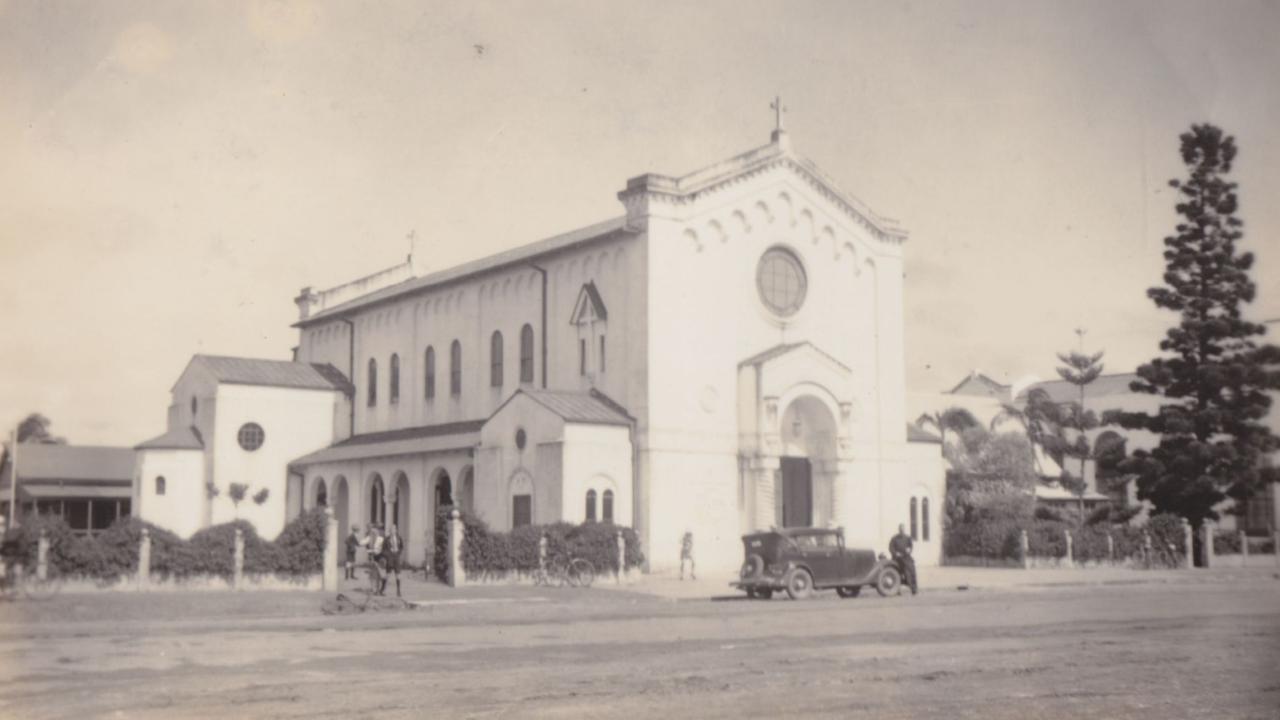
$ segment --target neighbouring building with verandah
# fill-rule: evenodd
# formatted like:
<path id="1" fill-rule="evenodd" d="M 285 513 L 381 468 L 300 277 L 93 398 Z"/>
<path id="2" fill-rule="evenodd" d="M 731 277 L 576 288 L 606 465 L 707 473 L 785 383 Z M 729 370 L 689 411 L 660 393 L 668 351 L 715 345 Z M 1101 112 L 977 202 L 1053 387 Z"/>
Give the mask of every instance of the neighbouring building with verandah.
<path id="1" fill-rule="evenodd" d="M 304 289 L 297 298 L 299 342 L 292 362 L 196 356 L 173 388 L 167 432 L 140 445 L 135 514 L 186 532 L 237 516 L 250 519 L 269 537 L 304 509 L 333 506 L 341 527 L 395 522 L 408 542 L 409 562 L 420 563 L 428 551 L 437 507 L 459 504 L 498 529 L 553 522 L 609 521 L 636 527 L 652 569 L 677 565 L 683 533 L 694 533 L 699 567 L 736 568 L 742 559 L 741 534 L 775 526 L 843 526 L 848 544 L 882 550 L 900 522 L 916 532 L 919 562 L 933 565 L 940 557 L 944 474 L 938 438 L 908 425 L 905 405 L 903 254 L 907 232 L 842 190 L 818 166 L 795 152 L 780 124 L 766 145 L 681 177 L 650 174 L 633 177 L 617 194 L 623 210 L 618 217 L 455 267 L 429 271 L 420 247 L 403 264 L 328 290 Z M 264 501 L 229 501 L 229 483 L 244 483 Z"/>

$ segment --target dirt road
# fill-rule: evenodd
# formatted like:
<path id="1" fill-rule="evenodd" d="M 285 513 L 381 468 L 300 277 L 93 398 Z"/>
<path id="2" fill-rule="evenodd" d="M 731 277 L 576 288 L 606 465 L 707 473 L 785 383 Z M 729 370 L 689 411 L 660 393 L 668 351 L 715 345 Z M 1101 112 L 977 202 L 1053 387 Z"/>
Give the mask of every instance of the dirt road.
<path id="1" fill-rule="evenodd" d="M 910 598 L 876 598 L 673 603 L 616 591 L 558 592 L 523 588 L 488 602 L 443 603 L 396 615 L 114 620 L 81 611 L 71 622 L 0 614 L 0 716 L 17 718 L 336 717 L 558 717 L 634 718 L 802 716 L 874 718 L 1280 718 L 1280 582 L 1270 578 L 1242 585 L 1145 585 L 981 593 L 939 593 Z"/>

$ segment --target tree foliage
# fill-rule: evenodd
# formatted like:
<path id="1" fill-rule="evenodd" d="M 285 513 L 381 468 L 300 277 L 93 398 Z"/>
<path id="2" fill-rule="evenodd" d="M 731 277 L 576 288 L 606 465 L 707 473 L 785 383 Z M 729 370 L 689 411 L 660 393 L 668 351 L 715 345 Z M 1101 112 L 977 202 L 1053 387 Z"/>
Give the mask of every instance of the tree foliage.
<path id="1" fill-rule="evenodd" d="M 1060 423 L 1071 437 L 1062 444 L 1063 457 L 1070 457 L 1079 461 L 1079 476 L 1072 476 L 1064 465 L 1060 481 L 1063 487 L 1077 496 L 1080 523 L 1084 522 L 1084 494 L 1087 489 L 1085 478 L 1086 462 L 1094 456 L 1094 449 L 1088 439 L 1088 432 L 1098 427 L 1099 423 L 1097 415 L 1085 406 L 1085 388 L 1101 375 L 1104 367 L 1101 361 L 1104 354 L 1100 352 L 1089 356 L 1082 352 L 1058 353 L 1058 358 L 1064 364 L 1056 369 L 1062 379 L 1078 388 L 1079 403 L 1065 403 L 1060 410 Z"/>
<path id="2" fill-rule="evenodd" d="M 947 436 L 948 430 L 958 434 L 968 429 L 980 426 L 979 420 L 967 409 L 953 406 L 944 410 L 927 415 L 922 420 L 922 424 L 928 424 L 933 426 L 938 430 L 943 446 L 947 446 Z"/>
<path id="3" fill-rule="evenodd" d="M 1181 156 L 1189 177 L 1169 182 L 1181 196 L 1175 210 L 1181 217 L 1175 234 L 1165 239 L 1163 285 L 1147 291 L 1155 305 L 1178 314 L 1178 322 L 1159 344 L 1163 355 L 1139 367 L 1132 390 L 1162 396 L 1165 400 L 1157 413 L 1115 413 L 1113 417 L 1126 428 L 1147 430 L 1160 436 L 1159 445 L 1153 451 L 1135 451 L 1124 469 L 1137 474 L 1139 497 L 1151 501 L 1159 512 L 1173 512 L 1198 524 L 1217 517 L 1214 506 L 1229 497 L 1241 502 L 1275 475 L 1275 470 L 1262 468 L 1261 458 L 1280 447 L 1280 442 L 1261 421 L 1271 405 L 1265 391 L 1280 389 L 1280 348 L 1253 340 L 1264 333 L 1264 327 L 1242 318 L 1242 306 L 1254 300 L 1256 289 L 1249 275 L 1254 256 L 1236 249 L 1244 227 L 1237 215 L 1236 183 L 1226 180 L 1238 151 L 1233 138 L 1214 125 L 1195 125 L 1181 136 Z"/>
<path id="4" fill-rule="evenodd" d="M 41 413 L 31 413 L 19 423 L 17 430 L 17 442 L 22 443 L 63 444 L 67 442 L 65 438 L 52 435 L 51 429 L 52 421 Z"/>

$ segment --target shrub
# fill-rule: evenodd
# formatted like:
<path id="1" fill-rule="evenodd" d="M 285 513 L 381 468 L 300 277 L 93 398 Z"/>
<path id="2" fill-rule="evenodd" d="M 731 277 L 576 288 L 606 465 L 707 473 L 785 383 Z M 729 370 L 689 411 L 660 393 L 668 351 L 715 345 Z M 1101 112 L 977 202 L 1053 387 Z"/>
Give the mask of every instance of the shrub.
<path id="1" fill-rule="evenodd" d="M 1051 521 L 1035 521 L 1028 530 L 1028 542 L 1029 554 L 1033 557 L 1066 558 L 1066 539 L 1063 531 L 1071 528 L 1066 523 Z"/>
<path id="2" fill-rule="evenodd" d="M 995 559 L 1020 559 L 1020 535 L 1017 523 L 1009 520 L 992 520 L 949 524 L 944 533 L 944 553 L 950 557 L 968 556 Z"/>
<path id="3" fill-rule="evenodd" d="M 626 556 L 624 560 L 628 568 L 640 566 L 645 560 L 639 545 L 638 537 L 633 529 L 606 523 L 587 523 L 576 525 L 560 522 L 547 525 L 518 527 L 509 532 L 493 532 L 481 518 L 460 509 L 464 530 L 461 552 L 462 565 L 468 574 L 480 577 L 515 572 L 530 572 L 537 569 L 539 540 L 546 534 L 548 558 L 565 553 L 586 559 L 600 572 L 616 570 L 617 564 L 616 535 L 621 530 L 626 544 Z M 447 519 L 452 507 L 441 507 L 436 517 L 435 550 L 433 557 L 433 570 L 438 578 L 444 579 L 447 565 Z"/>
<path id="4" fill-rule="evenodd" d="M 1241 546 L 1239 533 L 1234 531 L 1220 530 L 1216 530 L 1214 536 L 1214 554 L 1241 554 Z"/>
<path id="5" fill-rule="evenodd" d="M 1184 554 L 1188 551 L 1185 545 L 1185 537 L 1181 518 L 1171 513 L 1164 513 L 1150 517 L 1145 530 L 1151 536 L 1152 546 L 1158 548 L 1173 545 L 1176 550 Z"/>

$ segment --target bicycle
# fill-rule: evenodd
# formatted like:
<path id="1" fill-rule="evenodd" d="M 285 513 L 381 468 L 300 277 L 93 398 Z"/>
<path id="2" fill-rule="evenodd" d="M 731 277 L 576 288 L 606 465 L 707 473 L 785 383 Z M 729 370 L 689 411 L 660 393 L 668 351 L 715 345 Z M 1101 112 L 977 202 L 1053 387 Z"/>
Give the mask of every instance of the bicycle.
<path id="1" fill-rule="evenodd" d="M 587 560 L 583 558 L 575 558 L 570 555 L 557 555 L 547 562 L 545 567 L 539 567 L 534 573 L 534 585 L 549 586 L 554 583 L 561 587 L 590 587 L 595 578 L 595 571 L 593 565 Z"/>
<path id="2" fill-rule="evenodd" d="M 26 573 L 22 563 L 6 559 L 3 562 L 4 573 L 0 578 L 0 596 L 7 600 L 15 600 L 21 597 L 33 600 L 46 600 L 57 594 L 61 588 L 60 579 L 56 577 L 52 567 L 47 568 L 45 578 L 40 578 L 37 573 Z"/>

